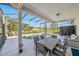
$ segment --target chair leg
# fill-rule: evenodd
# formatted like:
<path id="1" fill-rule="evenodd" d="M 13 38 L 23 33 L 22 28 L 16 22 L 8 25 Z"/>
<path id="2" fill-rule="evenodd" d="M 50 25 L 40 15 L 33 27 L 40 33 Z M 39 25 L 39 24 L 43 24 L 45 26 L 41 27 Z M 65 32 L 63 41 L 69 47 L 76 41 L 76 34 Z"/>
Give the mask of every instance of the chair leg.
<path id="1" fill-rule="evenodd" d="M 38 53 L 37 48 L 37 43 L 36 46 L 36 57 L 37 55 L 37 51 Z"/>

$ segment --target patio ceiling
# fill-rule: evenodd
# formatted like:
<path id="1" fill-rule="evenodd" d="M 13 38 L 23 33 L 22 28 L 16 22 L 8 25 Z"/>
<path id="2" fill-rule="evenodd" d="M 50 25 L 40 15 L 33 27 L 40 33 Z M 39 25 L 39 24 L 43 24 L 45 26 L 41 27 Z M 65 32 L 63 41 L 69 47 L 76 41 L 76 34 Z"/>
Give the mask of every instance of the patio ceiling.
<path id="1" fill-rule="evenodd" d="M 59 21 L 66 20 L 67 18 L 67 20 L 71 18 L 79 18 L 79 4 L 78 3 L 74 4 L 76 3 L 60 3 L 62 4 L 58 3 L 25 3 L 24 6 L 29 9 L 29 10 L 33 12 L 39 16 L 41 16 L 41 17 L 51 21 Z"/>
<path id="2" fill-rule="evenodd" d="M 49 20 L 53 22 L 55 22 L 58 21 L 56 22 L 64 20 L 68 20 L 72 18 L 72 19 L 75 18 L 79 18 L 79 4 L 77 3 L 24 3 L 23 5 L 23 9 L 27 11 L 28 13 L 32 13 L 33 15 L 38 16 L 44 19 Z M 18 4 L 19 6 L 18 2 L 17 4 L 12 3 L 14 4 L 11 3 L 12 6 L 18 8 Z"/>

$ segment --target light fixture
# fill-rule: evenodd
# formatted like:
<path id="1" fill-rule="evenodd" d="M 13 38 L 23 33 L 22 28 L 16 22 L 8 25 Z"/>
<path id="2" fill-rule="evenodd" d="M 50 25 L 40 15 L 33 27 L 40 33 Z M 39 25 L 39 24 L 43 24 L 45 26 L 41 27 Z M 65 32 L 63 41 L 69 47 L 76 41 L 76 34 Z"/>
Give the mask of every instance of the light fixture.
<path id="1" fill-rule="evenodd" d="M 61 13 L 57 13 L 56 16 L 59 16 L 60 14 Z"/>

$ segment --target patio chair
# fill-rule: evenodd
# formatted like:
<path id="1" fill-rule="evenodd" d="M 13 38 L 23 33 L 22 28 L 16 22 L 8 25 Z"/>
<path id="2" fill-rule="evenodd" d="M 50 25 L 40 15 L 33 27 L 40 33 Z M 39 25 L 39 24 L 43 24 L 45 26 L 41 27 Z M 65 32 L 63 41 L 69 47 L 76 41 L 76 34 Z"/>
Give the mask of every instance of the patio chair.
<path id="1" fill-rule="evenodd" d="M 37 51 L 35 51 L 39 53 L 36 55 L 43 54 L 41 55 L 46 56 L 48 52 L 48 49 L 47 49 L 42 45 L 38 43 L 37 44 Z"/>
<path id="2" fill-rule="evenodd" d="M 56 46 L 53 51 L 53 55 L 54 54 L 58 56 L 65 56 L 65 55 L 67 48 L 68 47 L 65 47 L 62 45 L 58 46 Z"/>
<path id="3" fill-rule="evenodd" d="M 40 35 L 40 38 L 41 40 L 45 38 L 44 35 Z"/>
<path id="4" fill-rule="evenodd" d="M 36 51 L 36 42 L 40 40 L 39 37 L 40 36 L 35 36 L 34 39 L 34 48 Z"/>
<path id="5" fill-rule="evenodd" d="M 51 35 L 52 38 L 56 39 L 58 37 L 55 35 Z"/>
<path id="6" fill-rule="evenodd" d="M 54 54 L 52 55 L 61 56 L 65 56 L 65 55 L 67 48 L 66 44 L 66 40 L 64 40 L 64 45 L 58 43 L 55 48 L 54 48 L 52 52 Z"/>
<path id="7" fill-rule="evenodd" d="M 39 37 L 40 36 L 35 36 L 34 38 L 34 42 L 36 45 L 36 42 L 40 40 Z"/>

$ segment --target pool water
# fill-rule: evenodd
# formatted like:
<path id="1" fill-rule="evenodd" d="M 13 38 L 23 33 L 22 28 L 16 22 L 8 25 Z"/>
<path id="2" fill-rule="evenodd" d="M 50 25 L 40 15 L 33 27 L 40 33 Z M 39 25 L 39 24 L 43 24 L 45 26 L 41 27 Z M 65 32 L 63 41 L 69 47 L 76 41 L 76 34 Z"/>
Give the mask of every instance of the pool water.
<path id="1" fill-rule="evenodd" d="M 75 56 L 79 56 L 79 50 L 72 48 L 71 47 L 72 55 Z"/>

